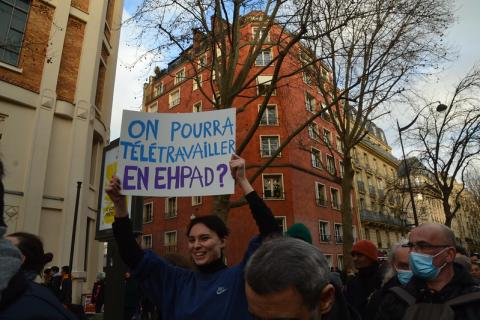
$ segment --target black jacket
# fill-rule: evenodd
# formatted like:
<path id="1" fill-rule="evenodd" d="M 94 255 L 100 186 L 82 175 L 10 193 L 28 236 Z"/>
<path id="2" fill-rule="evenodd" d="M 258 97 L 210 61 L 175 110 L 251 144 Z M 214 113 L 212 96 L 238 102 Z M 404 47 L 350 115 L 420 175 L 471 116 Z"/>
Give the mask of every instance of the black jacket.
<path id="1" fill-rule="evenodd" d="M 32 281 L 28 281 L 26 289 L 17 297 L 7 305 L 0 312 L 0 320 L 73 320 L 78 319 L 63 306 L 49 289 Z"/>
<path id="2" fill-rule="evenodd" d="M 464 294 L 480 291 L 480 287 L 476 286 L 471 276 L 461 265 L 454 263 L 454 276 L 450 282 L 438 292 L 433 291 L 427 288 L 425 281 L 419 279 L 414 276 L 410 282 L 404 288 L 411 294 L 417 298 L 417 302 L 438 303 L 442 303 Z M 380 306 L 376 319 L 379 320 L 401 320 L 408 306 L 405 301 L 392 292 L 387 293 Z M 453 307 L 455 314 L 455 319 L 462 320 L 478 320 L 480 317 L 480 301 L 475 301 L 470 303 L 464 304 L 457 307 Z"/>
<path id="3" fill-rule="evenodd" d="M 398 279 L 396 275 L 388 281 L 379 289 L 377 289 L 374 293 L 370 295 L 365 313 L 365 319 L 374 319 L 383 300 L 389 291 L 390 288 L 398 286 L 402 286 Z"/>
<path id="4" fill-rule="evenodd" d="M 372 266 L 359 270 L 359 273 L 344 286 L 344 293 L 348 303 L 354 307 L 360 314 L 363 319 L 367 320 L 366 315 L 366 309 L 369 297 L 373 292 L 381 287 L 382 277 L 382 272 L 378 263 L 374 263 Z"/>
<path id="5" fill-rule="evenodd" d="M 342 284 L 341 279 L 339 275 L 332 272 L 330 275 L 330 282 L 335 288 L 335 302 L 330 312 L 324 315 L 321 319 L 328 320 L 361 320 L 360 316 L 354 308 L 348 304 L 342 291 Z"/>

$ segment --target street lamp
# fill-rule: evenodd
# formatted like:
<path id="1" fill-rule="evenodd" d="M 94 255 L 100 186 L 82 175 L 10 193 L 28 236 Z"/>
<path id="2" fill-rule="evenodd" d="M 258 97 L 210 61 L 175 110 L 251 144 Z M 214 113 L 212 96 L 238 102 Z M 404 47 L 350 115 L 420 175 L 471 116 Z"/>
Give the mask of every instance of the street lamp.
<path id="1" fill-rule="evenodd" d="M 406 173 L 409 192 L 411 200 L 413 214 L 414 220 L 414 225 L 418 227 L 418 218 L 415 204 L 413 191 L 411 183 L 410 174 L 410 170 L 408 165 L 406 159 L 402 137 L 402 132 L 409 129 L 416 121 L 421 113 L 426 107 L 430 106 L 430 104 L 419 111 L 415 118 L 407 125 L 401 128 L 397 118 L 397 126 L 399 134 L 404 164 Z M 436 111 L 439 112 L 445 111 L 448 107 L 440 102 L 436 107 Z"/>

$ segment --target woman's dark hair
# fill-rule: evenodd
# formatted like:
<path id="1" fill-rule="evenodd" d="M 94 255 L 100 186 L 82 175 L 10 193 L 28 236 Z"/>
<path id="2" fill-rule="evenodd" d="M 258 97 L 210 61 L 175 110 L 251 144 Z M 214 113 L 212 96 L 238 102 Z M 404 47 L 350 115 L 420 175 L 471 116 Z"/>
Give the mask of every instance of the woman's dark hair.
<path id="1" fill-rule="evenodd" d="M 203 224 L 210 229 L 216 233 L 220 239 L 224 239 L 228 236 L 230 232 L 229 230 L 223 221 L 218 216 L 214 215 L 205 215 L 207 216 L 203 216 L 197 217 L 191 220 L 189 225 L 188 226 L 187 231 L 187 235 L 188 237 L 193 226 L 200 223 Z"/>
<path id="2" fill-rule="evenodd" d="M 7 236 L 16 238 L 18 242 L 17 246 L 24 256 L 25 260 L 22 265 L 23 270 L 33 271 L 39 275 L 43 269 L 45 265 L 53 259 L 53 254 L 44 252 L 43 244 L 39 237 L 35 235 L 29 233 L 23 232 L 16 232 Z"/>

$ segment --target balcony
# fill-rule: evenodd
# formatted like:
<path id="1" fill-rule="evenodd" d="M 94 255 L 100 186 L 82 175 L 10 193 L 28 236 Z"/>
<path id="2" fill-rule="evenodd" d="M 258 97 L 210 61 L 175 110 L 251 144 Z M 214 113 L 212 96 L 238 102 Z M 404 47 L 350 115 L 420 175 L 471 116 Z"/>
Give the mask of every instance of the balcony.
<path id="1" fill-rule="evenodd" d="M 174 218 L 177 216 L 177 211 L 175 210 L 170 209 L 165 212 L 165 219 L 169 219 Z"/>
<path id="2" fill-rule="evenodd" d="M 360 217 L 363 223 L 364 222 L 380 225 L 385 225 L 390 226 L 401 227 L 404 225 L 403 224 L 400 218 L 390 216 L 390 215 L 380 212 L 376 212 L 364 209 L 360 209 Z"/>
<path id="3" fill-rule="evenodd" d="M 335 239 L 337 244 L 339 244 L 343 243 L 343 236 L 341 235 L 335 235 Z"/>
<path id="4" fill-rule="evenodd" d="M 163 255 L 171 253 L 176 253 L 177 251 L 177 245 L 166 245 L 161 248 L 161 254 Z"/>

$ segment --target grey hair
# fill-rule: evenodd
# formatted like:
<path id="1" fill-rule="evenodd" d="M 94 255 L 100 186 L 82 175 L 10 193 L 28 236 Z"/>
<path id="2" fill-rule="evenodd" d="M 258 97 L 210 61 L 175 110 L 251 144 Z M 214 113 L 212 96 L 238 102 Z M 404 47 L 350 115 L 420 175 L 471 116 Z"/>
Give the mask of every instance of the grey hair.
<path id="1" fill-rule="evenodd" d="M 409 240 L 403 239 L 396 243 L 392 246 L 388 255 L 388 260 L 389 262 L 387 270 L 385 271 L 382 283 L 382 286 L 386 283 L 391 279 L 396 276 L 397 272 L 395 268 L 394 269 L 395 259 L 395 255 L 398 249 L 403 248 L 401 247 L 409 242 L 407 241 Z"/>
<path id="2" fill-rule="evenodd" d="M 329 278 L 330 270 L 327 262 L 323 254 L 319 249 L 304 241 L 293 238 L 274 238 L 263 243 L 261 247 L 253 254 L 248 263 L 245 270 L 245 279 L 250 288 L 258 294 L 264 295 L 283 291 L 289 288 L 294 287 L 301 296 L 304 303 L 310 310 L 314 310 L 317 306 L 320 299 L 322 290 L 329 282 Z"/>

